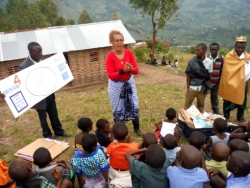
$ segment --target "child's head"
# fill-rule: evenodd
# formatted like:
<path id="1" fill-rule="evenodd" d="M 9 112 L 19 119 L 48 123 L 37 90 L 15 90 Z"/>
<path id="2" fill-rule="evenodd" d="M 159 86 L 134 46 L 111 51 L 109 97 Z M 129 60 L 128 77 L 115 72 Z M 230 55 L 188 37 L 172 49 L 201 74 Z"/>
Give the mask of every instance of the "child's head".
<path id="1" fill-rule="evenodd" d="M 157 144 L 157 140 L 156 136 L 152 133 L 145 133 L 143 136 L 143 147 L 147 148 L 152 144 Z"/>
<path id="2" fill-rule="evenodd" d="M 97 143 L 97 139 L 95 135 L 93 134 L 86 133 L 88 134 L 84 134 L 82 138 L 82 148 L 86 151 L 90 153 L 94 151 L 96 149 Z"/>
<path id="3" fill-rule="evenodd" d="M 148 148 L 145 155 L 146 159 L 146 163 L 150 166 L 154 168 L 158 168 L 162 167 L 166 159 L 166 155 L 162 148 L 159 144 L 151 144 Z"/>
<path id="4" fill-rule="evenodd" d="M 235 151 L 238 150 L 247 152 L 249 151 L 249 147 L 246 141 L 245 141 L 241 139 L 235 139 L 231 140 L 228 144 L 229 149 L 230 147 L 230 154 Z"/>
<path id="5" fill-rule="evenodd" d="M 189 138 L 189 141 L 190 145 L 191 145 L 198 149 L 199 150 L 200 150 L 202 146 L 206 143 L 206 137 L 202 132 L 198 131 L 194 131 L 194 133 L 193 131 Z"/>
<path id="6" fill-rule="evenodd" d="M 174 120 L 176 117 L 176 110 L 172 108 L 168 108 L 166 112 L 166 116 L 168 119 L 169 120 Z"/>
<path id="7" fill-rule="evenodd" d="M 49 150 L 43 147 L 38 148 L 34 153 L 33 156 L 34 164 L 42 168 L 48 165 L 49 165 L 52 160 L 51 154 L 50 154 Z"/>
<path id="8" fill-rule="evenodd" d="M 214 121 L 213 126 L 215 131 L 221 133 L 225 132 L 227 128 L 227 121 L 221 118 L 216 118 Z"/>
<path id="9" fill-rule="evenodd" d="M 231 153 L 230 157 L 227 162 L 226 166 L 228 171 L 232 172 L 233 173 L 235 177 L 242 177 L 247 176 L 250 172 L 250 154 L 246 152 L 242 151 L 233 151 L 235 152 Z"/>
<path id="10" fill-rule="evenodd" d="M 220 162 L 223 161 L 227 160 L 227 159 L 230 154 L 230 148 L 223 142 L 218 142 L 214 144 L 213 147 L 211 155 L 213 160 Z"/>
<path id="11" fill-rule="evenodd" d="M 84 132 L 88 132 L 87 133 L 91 131 L 92 129 L 93 122 L 92 121 L 90 118 L 84 117 L 85 118 L 80 118 L 78 121 L 78 128 Z"/>
<path id="12" fill-rule="evenodd" d="M 114 137 L 117 141 L 121 141 L 125 139 L 128 134 L 128 129 L 125 123 L 119 122 L 115 122 L 114 126 L 112 128 L 112 132 Z"/>
<path id="13" fill-rule="evenodd" d="M 22 159 L 23 158 L 19 158 L 15 160 L 10 164 L 9 168 L 9 172 L 8 172 L 10 177 L 15 181 L 21 181 L 27 178 L 32 171 L 32 164 L 26 160 Z"/>
<path id="14" fill-rule="evenodd" d="M 181 149 L 177 154 L 177 159 L 182 167 L 188 169 L 192 169 L 200 166 L 201 162 L 202 156 L 199 150 L 193 146 L 191 145 L 183 145 Z"/>
<path id="15" fill-rule="evenodd" d="M 110 131 L 110 123 L 105 119 L 100 119 L 96 122 L 96 126 L 99 131 L 105 133 L 110 133 L 111 129 Z"/>
<path id="16" fill-rule="evenodd" d="M 167 134 L 163 139 L 163 146 L 167 149 L 175 149 L 173 148 L 177 147 L 177 141 L 174 135 L 170 134 Z"/>

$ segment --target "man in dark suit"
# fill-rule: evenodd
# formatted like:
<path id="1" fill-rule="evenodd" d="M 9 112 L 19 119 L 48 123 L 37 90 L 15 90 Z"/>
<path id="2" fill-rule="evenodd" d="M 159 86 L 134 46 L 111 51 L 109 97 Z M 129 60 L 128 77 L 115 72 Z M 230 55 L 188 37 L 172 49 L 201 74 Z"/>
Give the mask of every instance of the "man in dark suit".
<path id="1" fill-rule="evenodd" d="M 54 93 L 53 93 L 32 107 L 33 108 L 38 112 L 38 114 L 40 122 L 43 132 L 43 136 L 46 138 L 52 138 L 52 134 L 47 122 L 46 117 L 47 119 L 47 114 L 45 113 L 48 113 L 49 117 L 55 136 L 60 136 L 69 137 L 70 135 L 65 132 L 62 128 L 62 126 L 58 117 L 57 107 L 56 106 Z M 20 71 L 28 67 L 40 62 L 43 56 L 41 47 L 38 43 L 34 42 L 32 42 L 28 44 L 29 56 L 23 61 L 19 67 L 19 71 Z"/>

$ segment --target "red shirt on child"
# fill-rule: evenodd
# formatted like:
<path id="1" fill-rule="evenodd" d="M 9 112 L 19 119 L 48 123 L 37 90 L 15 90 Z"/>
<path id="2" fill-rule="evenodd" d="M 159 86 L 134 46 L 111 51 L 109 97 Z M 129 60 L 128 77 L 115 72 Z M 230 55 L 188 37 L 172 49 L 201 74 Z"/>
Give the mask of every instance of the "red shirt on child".
<path id="1" fill-rule="evenodd" d="M 139 147 L 138 143 L 133 143 L 135 142 L 130 143 L 112 142 L 108 147 L 105 153 L 110 155 L 110 166 L 116 170 L 123 170 L 121 171 L 129 170 L 129 164 L 127 160 L 126 160 L 124 155 L 125 153 L 133 150 L 137 150 Z"/>

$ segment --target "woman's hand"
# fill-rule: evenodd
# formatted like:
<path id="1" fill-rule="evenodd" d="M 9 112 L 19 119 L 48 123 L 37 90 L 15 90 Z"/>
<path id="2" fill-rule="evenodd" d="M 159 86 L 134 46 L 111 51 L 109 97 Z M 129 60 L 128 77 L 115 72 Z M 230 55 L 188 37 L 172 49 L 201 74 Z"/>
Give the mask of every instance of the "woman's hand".
<path id="1" fill-rule="evenodd" d="M 133 67 L 130 63 L 126 62 L 123 69 L 124 69 L 124 72 L 131 72 L 133 69 Z"/>

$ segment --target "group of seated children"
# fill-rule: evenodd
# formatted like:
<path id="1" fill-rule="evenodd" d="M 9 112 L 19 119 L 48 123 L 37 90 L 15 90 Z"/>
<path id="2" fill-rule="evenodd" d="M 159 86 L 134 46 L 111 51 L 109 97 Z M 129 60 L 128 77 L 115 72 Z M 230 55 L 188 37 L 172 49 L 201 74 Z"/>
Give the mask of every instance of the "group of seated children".
<path id="1" fill-rule="evenodd" d="M 213 126 L 215 132 L 215 136 L 211 136 L 207 142 L 204 134 L 198 131 L 193 132 L 189 139 L 189 144 L 180 147 L 178 142 L 181 131 L 174 120 L 176 116 L 176 111 L 171 108 L 166 111 L 166 119 L 160 120 L 155 123 L 157 129 L 155 133 L 148 133 L 144 134 L 142 144 L 132 142 L 126 124 L 119 122 L 115 122 L 111 130 L 108 120 L 102 119 L 98 120 L 96 124 L 97 129 L 94 134 L 89 133 L 92 129 L 93 122 L 88 118 L 81 118 L 78 122 L 78 127 L 83 131 L 76 135 L 75 140 L 76 150 L 71 159 L 71 164 L 66 160 L 59 160 L 55 164 L 51 164 L 51 157 L 49 151 L 44 148 L 39 148 L 34 154 L 34 164 L 38 166 L 32 170 L 30 163 L 22 159 L 17 159 L 9 166 L 9 173 L 10 179 L 7 181 L 16 182 L 17 186 L 24 187 L 70 187 L 74 186 L 74 173 L 77 177 L 80 188 L 88 188 L 120 187 L 147 188 L 182 188 L 225 187 L 229 188 L 238 187 L 250 187 L 250 161 L 249 146 L 247 142 L 250 137 L 250 124 L 234 131 L 230 134 L 226 133 L 227 127 L 227 121 L 219 118 L 215 119 Z"/>

